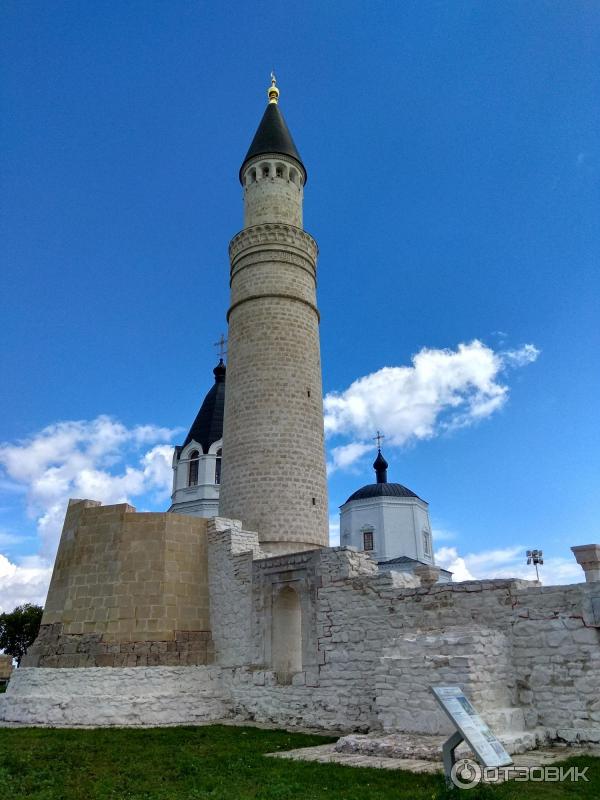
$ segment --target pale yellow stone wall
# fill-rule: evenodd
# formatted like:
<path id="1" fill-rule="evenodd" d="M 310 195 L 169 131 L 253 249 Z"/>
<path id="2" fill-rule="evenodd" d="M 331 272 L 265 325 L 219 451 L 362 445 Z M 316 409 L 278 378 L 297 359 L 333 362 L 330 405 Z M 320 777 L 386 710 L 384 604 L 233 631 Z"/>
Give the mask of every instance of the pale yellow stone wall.
<path id="1" fill-rule="evenodd" d="M 70 501 L 67 513 L 41 626 L 61 624 L 61 635 L 91 634 L 100 635 L 103 642 L 164 641 L 174 640 L 180 631 L 210 631 L 207 562 L 206 519 L 170 513 L 138 513 L 128 504 L 104 506 L 88 500 Z"/>

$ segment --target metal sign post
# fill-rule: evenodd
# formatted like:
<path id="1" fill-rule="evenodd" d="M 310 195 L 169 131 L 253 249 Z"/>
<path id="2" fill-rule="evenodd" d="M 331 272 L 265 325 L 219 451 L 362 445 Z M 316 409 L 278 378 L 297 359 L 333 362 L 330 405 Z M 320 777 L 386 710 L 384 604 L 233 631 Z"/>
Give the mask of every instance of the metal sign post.
<path id="1" fill-rule="evenodd" d="M 436 687 L 430 686 L 431 691 L 443 710 L 457 729 L 443 745 L 443 759 L 444 769 L 448 786 L 453 786 L 451 778 L 452 770 L 456 762 L 455 750 L 461 742 L 465 741 L 471 749 L 479 762 L 485 767 L 510 766 L 513 762 L 501 743 L 477 713 L 465 695 L 460 687 Z"/>

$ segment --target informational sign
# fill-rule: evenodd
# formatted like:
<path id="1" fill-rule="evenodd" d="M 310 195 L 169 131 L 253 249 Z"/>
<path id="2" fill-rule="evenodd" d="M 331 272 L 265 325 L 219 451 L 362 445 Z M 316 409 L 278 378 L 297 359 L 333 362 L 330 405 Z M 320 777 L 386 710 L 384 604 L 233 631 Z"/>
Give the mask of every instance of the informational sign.
<path id="1" fill-rule="evenodd" d="M 514 763 L 500 742 L 477 713 L 474 708 L 459 687 L 432 687 L 431 690 L 445 712 L 484 767 L 494 767 L 507 766 Z"/>

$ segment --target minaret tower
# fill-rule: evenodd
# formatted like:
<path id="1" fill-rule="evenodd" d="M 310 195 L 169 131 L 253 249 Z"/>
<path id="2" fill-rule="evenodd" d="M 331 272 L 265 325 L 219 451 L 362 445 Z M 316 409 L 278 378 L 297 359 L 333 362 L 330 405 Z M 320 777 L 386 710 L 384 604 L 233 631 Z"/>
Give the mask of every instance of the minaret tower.
<path id="1" fill-rule="evenodd" d="M 307 173 L 280 110 L 279 92 L 272 74 L 268 105 L 239 172 L 244 198 L 244 229 L 233 238 L 229 246 L 231 301 L 229 311 L 227 390 L 225 399 L 222 479 L 219 509 L 222 516 L 242 520 L 245 529 L 257 531 L 264 551 L 275 554 L 300 551 L 328 545 L 328 517 L 324 446 L 322 390 L 319 336 L 319 314 L 316 303 L 316 271 L 317 243 L 302 229 L 302 202 Z"/>

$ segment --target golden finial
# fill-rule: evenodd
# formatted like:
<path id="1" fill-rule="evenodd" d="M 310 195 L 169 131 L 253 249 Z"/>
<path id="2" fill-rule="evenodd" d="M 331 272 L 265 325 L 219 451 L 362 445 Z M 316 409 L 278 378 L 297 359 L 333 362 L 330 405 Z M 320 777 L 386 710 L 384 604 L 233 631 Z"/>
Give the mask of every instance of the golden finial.
<path id="1" fill-rule="evenodd" d="M 276 77 L 273 71 L 271 71 L 271 85 L 267 91 L 268 95 L 269 103 L 277 104 L 280 92 L 276 85 Z"/>

